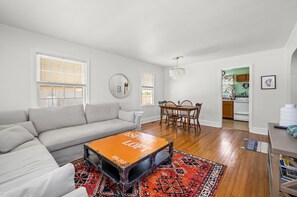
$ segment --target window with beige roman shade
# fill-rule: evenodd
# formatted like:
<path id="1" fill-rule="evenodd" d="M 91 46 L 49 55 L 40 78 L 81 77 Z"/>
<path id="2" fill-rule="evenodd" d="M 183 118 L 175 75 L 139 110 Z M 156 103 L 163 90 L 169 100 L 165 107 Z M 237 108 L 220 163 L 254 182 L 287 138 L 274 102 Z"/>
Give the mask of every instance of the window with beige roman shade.
<path id="1" fill-rule="evenodd" d="M 87 97 L 87 62 L 76 61 L 69 59 L 63 58 L 40 54 L 37 54 L 37 64 L 36 73 L 38 92 L 38 103 L 39 107 L 50 107 L 63 106 L 77 104 L 85 104 Z"/>
<path id="2" fill-rule="evenodd" d="M 154 75 L 149 73 L 142 73 L 142 78 L 141 95 L 141 104 L 142 106 L 149 105 L 154 105 Z"/>

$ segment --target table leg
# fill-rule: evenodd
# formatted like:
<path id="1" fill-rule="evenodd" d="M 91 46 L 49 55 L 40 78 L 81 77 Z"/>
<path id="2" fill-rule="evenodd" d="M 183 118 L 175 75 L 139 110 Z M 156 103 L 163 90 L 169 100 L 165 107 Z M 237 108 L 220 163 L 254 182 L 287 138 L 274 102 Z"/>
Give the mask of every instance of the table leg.
<path id="1" fill-rule="evenodd" d="M 162 116 L 163 113 L 163 110 L 164 109 L 160 108 L 160 121 L 159 125 L 163 124 L 162 123 L 163 114 Z"/>
<path id="2" fill-rule="evenodd" d="M 122 196 L 125 196 L 126 189 L 127 190 L 130 188 L 127 188 L 128 184 L 129 184 L 128 177 L 130 169 L 131 168 L 126 168 L 128 169 L 124 169 L 124 170 L 119 172 L 120 177 L 120 181 L 118 187 L 119 185 L 119 189 Z"/>
<path id="3" fill-rule="evenodd" d="M 88 158 L 89 156 L 89 152 L 87 147 L 86 146 L 85 144 L 84 146 L 84 159 Z"/>
<path id="4" fill-rule="evenodd" d="M 172 162 L 173 152 L 173 142 L 170 142 L 169 147 L 169 156 L 170 154 L 169 159 L 170 164 Z"/>
<path id="5" fill-rule="evenodd" d="M 156 166 L 156 161 L 155 161 L 157 153 L 155 154 L 154 154 L 150 156 L 151 164 L 151 169 L 154 170 L 155 170 L 155 169 L 157 165 Z"/>
<path id="6" fill-rule="evenodd" d="M 189 131 L 190 128 L 190 110 L 187 110 L 187 114 L 188 112 L 187 117 L 187 127 Z"/>
<path id="7" fill-rule="evenodd" d="M 280 158 L 278 154 L 272 154 L 272 174 L 273 172 L 272 179 L 272 184 L 271 186 L 272 188 L 270 196 L 273 197 L 277 197 L 279 196 L 280 184 L 280 175 L 279 160 Z"/>
<path id="8" fill-rule="evenodd" d="M 90 154 L 88 149 L 84 144 L 84 158 L 85 162 L 84 160 L 85 163 L 85 167 L 87 172 L 90 172 L 90 167 L 91 167 L 88 161 L 89 156 Z"/>

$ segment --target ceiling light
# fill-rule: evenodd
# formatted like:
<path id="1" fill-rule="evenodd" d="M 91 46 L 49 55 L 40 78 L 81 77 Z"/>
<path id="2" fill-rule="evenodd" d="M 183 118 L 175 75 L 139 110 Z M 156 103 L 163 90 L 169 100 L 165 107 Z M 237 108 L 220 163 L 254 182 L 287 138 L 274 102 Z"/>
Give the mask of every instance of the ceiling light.
<path id="1" fill-rule="evenodd" d="M 185 69 L 183 68 L 178 67 L 178 60 L 181 58 L 183 58 L 183 56 L 177 56 L 179 57 L 175 57 L 171 59 L 176 60 L 176 66 L 170 69 L 169 71 L 169 75 L 173 80 L 177 80 L 182 78 L 185 74 Z"/>

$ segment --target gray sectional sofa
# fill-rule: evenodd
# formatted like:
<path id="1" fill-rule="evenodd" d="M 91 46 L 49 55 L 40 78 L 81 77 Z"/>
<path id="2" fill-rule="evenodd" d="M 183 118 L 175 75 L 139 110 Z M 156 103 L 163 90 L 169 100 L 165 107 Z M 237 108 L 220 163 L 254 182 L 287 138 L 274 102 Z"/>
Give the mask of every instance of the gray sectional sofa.
<path id="1" fill-rule="evenodd" d="M 28 113 L 24 110 L 13 111 L 9 112 L 0 112 L 0 196 L 68 196 L 87 196 L 85 188 L 74 189 L 74 167 L 70 162 L 76 159 L 83 157 L 83 144 L 93 140 L 113 135 L 129 130 L 140 130 L 142 113 L 133 111 L 122 111 L 119 103 L 107 103 L 94 105 L 87 104 L 84 111 L 84 105 L 77 105 L 54 108 L 32 108 L 28 110 Z"/>

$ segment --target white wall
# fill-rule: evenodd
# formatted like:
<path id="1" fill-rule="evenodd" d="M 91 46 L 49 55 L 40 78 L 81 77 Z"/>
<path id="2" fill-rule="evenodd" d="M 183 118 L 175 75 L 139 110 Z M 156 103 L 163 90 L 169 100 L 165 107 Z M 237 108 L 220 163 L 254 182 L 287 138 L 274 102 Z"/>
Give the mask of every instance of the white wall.
<path id="1" fill-rule="evenodd" d="M 286 60 L 287 72 L 287 85 L 288 89 L 287 94 L 287 102 L 290 103 L 297 104 L 297 87 L 296 89 L 297 81 L 297 22 L 295 26 L 295 27 L 291 34 L 286 46 L 286 56 L 287 62 Z"/>
<path id="2" fill-rule="evenodd" d="M 252 124 L 251 132 L 262 133 L 266 133 L 267 123 L 270 122 L 279 122 L 279 113 L 280 109 L 286 102 L 286 71 L 285 67 L 286 59 L 285 57 L 286 53 L 285 49 L 277 49 L 273 50 L 238 56 L 212 61 L 185 66 L 186 70 L 186 77 L 178 81 L 171 80 L 168 76 L 168 70 L 167 68 L 164 74 L 165 82 L 165 99 L 175 101 L 180 100 L 189 99 L 195 102 L 202 102 L 201 123 L 207 125 L 218 126 L 221 118 L 219 111 L 219 97 L 221 89 L 218 84 L 220 79 L 219 72 L 220 68 L 229 68 L 244 65 L 253 65 L 253 91 L 253 105 Z M 262 75 L 276 75 L 277 90 L 261 90 L 260 80 Z"/>
<path id="3" fill-rule="evenodd" d="M 290 103 L 297 104 L 297 87 L 296 89 L 297 85 L 297 49 L 293 54 L 291 60 L 291 76 L 290 74 L 291 80 L 291 98 Z"/>
<path id="4" fill-rule="evenodd" d="M 89 61 L 90 103 L 119 102 L 125 102 L 131 108 L 139 108 L 141 100 L 140 96 L 141 74 L 143 72 L 154 73 L 156 82 L 155 91 L 155 101 L 163 100 L 163 89 L 164 85 L 163 74 L 164 70 L 163 67 L 145 63 L 98 50 L 80 45 L 48 37 L 19 29 L 4 25 L 0 25 L 0 90 L 1 94 L 0 99 L 0 110 L 26 109 L 30 107 L 36 107 L 36 86 L 34 74 L 35 64 L 35 57 L 34 55 L 36 51 L 83 60 Z M 131 83 L 131 91 L 129 96 L 123 99 L 118 99 L 112 96 L 108 88 L 109 78 L 116 73 L 122 73 L 126 75 Z M 157 118 L 160 110 L 157 105 L 149 107 L 144 107 L 144 120 L 151 120 Z"/>

